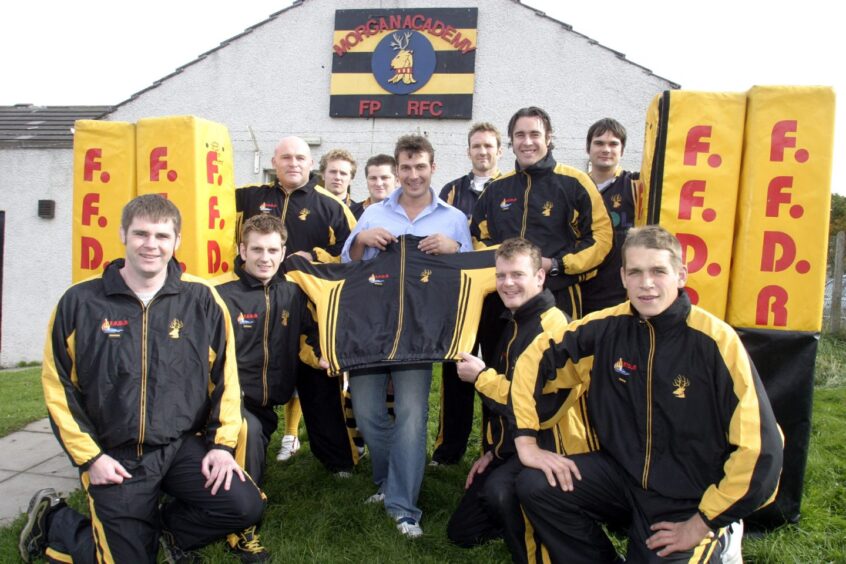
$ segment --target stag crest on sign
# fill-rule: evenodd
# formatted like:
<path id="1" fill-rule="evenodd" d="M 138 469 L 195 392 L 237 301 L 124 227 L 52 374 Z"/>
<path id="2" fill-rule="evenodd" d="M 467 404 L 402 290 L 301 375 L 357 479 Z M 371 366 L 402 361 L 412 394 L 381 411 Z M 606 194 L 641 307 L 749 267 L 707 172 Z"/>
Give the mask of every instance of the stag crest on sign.
<path id="1" fill-rule="evenodd" d="M 409 42 L 412 35 L 412 32 L 405 32 L 402 37 L 397 33 L 392 34 L 393 40 L 391 43 L 392 48 L 398 52 L 391 61 L 391 68 L 395 71 L 395 75 L 387 81 L 391 83 L 396 83 L 401 81 L 405 84 L 412 84 L 417 82 L 413 76 L 413 50 L 408 49 Z"/>
<path id="2" fill-rule="evenodd" d="M 674 387 L 677 388 L 672 392 L 676 397 L 684 399 L 686 397 L 685 394 L 686 389 L 690 386 L 690 381 L 686 377 L 682 375 L 678 375 L 673 382 Z"/>

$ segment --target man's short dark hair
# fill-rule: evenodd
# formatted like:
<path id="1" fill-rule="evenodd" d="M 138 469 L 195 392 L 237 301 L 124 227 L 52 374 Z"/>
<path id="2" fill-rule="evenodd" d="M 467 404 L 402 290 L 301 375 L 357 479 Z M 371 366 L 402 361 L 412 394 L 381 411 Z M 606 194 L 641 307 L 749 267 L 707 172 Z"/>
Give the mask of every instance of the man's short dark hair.
<path id="1" fill-rule="evenodd" d="M 529 257 L 535 272 L 542 268 L 542 256 L 540 248 L 536 245 L 524 238 L 518 237 L 506 239 L 506 240 L 498 246 L 495 252 L 495 259 L 511 260 L 519 256 L 525 255 Z"/>
<path id="2" fill-rule="evenodd" d="M 350 152 L 344 149 L 332 149 L 322 156 L 319 162 L 319 171 L 321 176 L 324 176 L 327 167 L 330 161 L 341 160 L 349 162 L 351 166 L 351 179 L 354 179 L 357 171 L 357 164 L 354 158 Z"/>
<path id="3" fill-rule="evenodd" d="M 614 136 L 620 140 L 621 148 L 625 149 L 627 137 L 627 132 L 624 126 L 619 122 L 612 118 L 603 118 L 591 125 L 587 134 L 586 145 L 586 149 L 589 153 L 593 139 L 603 135 L 607 132 L 611 132 Z"/>
<path id="4" fill-rule="evenodd" d="M 469 148 L 471 139 L 473 135 L 479 132 L 490 132 L 495 136 L 498 149 L 501 145 L 501 135 L 498 129 L 490 122 L 477 122 L 472 125 L 468 133 L 468 148 Z"/>
<path id="5" fill-rule="evenodd" d="M 530 106 L 519 109 L 510 119 L 507 130 L 509 141 L 513 141 L 513 133 L 518 119 L 525 117 L 536 117 L 541 119 L 544 126 L 546 136 L 550 138 L 550 142 L 547 149 L 552 150 L 555 145 L 551 142 L 551 138 L 553 131 L 551 124 L 551 120 L 548 113 L 541 108 L 534 106 Z"/>
<path id="6" fill-rule="evenodd" d="M 242 226 L 240 240 L 245 246 L 249 234 L 253 232 L 260 234 L 264 234 L 279 233 L 283 247 L 287 240 L 287 231 L 281 219 L 278 217 L 268 214 L 259 214 L 248 219 Z"/>
<path id="7" fill-rule="evenodd" d="M 626 253 L 629 248 L 640 247 L 657 250 L 665 250 L 669 252 L 672 266 L 678 271 L 682 268 L 682 250 L 681 245 L 677 238 L 671 233 L 665 229 L 657 225 L 647 225 L 647 226 L 631 228 L 628 232 L 621 249 L 622 257 L 622 264 L 625 269 L 626 263 Z"/>
<path id="8" fill-rule="evenodd" d="M 396 177 L 396 172 L 397 162 L 395 158 L 386 154 L 377 154 L 368 159 L 365 166 L 365 176 L 369 176 L 369 167 L 374 166 L 379 166 L 390 165 L 392 174 Z"/>
<path id="9" fill-rule="evenodd" d="M 413 134 L 400 137 L 397 142 L 395 148 L 394 157 L 398 164 L 400 155 L 404 153 L 414 154 L 425 153 L 429 154 L 429 162 L 431 165 L 434 161 L 434 148 L 427 138 L 421 135 Z"/>
<path id="10" fill-rule="evenodd" d="M 138 196 L 126 204 L 122 210 L 121 223 L 121 227 L 126 233 L 135 218 L 141 217 L 155 223 L 162 223 L 172 219 L 175 235 L 179 236 L 181 229 L 181 215 L 177 207 L 169 200 L 158 194 L 146 194 Z"/>

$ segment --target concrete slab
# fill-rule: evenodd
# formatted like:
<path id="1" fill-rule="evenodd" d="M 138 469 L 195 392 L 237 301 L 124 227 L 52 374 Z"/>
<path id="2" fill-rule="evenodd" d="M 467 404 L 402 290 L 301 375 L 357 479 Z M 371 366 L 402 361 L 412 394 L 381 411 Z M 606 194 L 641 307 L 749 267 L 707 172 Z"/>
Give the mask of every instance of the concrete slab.
<path id="1" fill-rule="evenodd" d="M 48 419 L 44 417 L 44 419 L 31 423 L 24 428 L 23 431 L 38 432 L 42 432 L 52 434 L 53 432 Z"/>
<path id="2" fill-rule="evenodd" d="M 79 479 L 79 470 L 72 466 L 67 456 L 63 453 L 50 458 L 50 459 L 27 470 L 27 473 L 39 474 L 49 476 L 55 476 L 75 479 Z"/>
<path id="3" fill-rule="evenodd" d="M 31 497 L 37 490 L 51 486 L 64 495 L 73 491 L 80 486 L 79 480 L 54 476 L 44 476 L 35 474 L 23 473 L 0 483 L 0 526 L 6 526 L 19 517 L 26 509 Z"/>
<path id="4" fill-rule="evenodd" d="M 10 471 L 0 470 L 0 482 L 1 482 L 15 475 L 16 473 L 17 472 Z"/>
<path id="5" fill-rule="evenodd" d="M 37 432 L 20 431 L 7 436 L 0 438 L 0 451 L 3 455 L 0 461 L 0 469 L 5 470 L 23 471 L 42 463 L 63 452 L 58 442 L 53 435 Z"/>

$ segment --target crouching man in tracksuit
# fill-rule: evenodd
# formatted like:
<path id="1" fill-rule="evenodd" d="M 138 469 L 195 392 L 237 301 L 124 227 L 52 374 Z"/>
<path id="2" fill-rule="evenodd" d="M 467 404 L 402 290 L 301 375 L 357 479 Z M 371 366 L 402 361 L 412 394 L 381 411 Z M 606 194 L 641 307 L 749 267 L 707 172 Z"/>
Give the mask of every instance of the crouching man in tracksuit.
<path id="1" fill-rule="evenodd" d="M 256 215 L 247 220 L 241 228 L 239 252 L 233 271 L 214 280 L 216 288 L 226 304 L 233 322 L 240 382 L 244 395 L 244 426 L 236 457 L 257 484 L 262 485 L 268 444 L 278 425 L 278 418 L 273 407 L 286 403 L 291 397 L 297 381 L 297 358 L 318 369 L 317 339 L 318 332 L 316 323 L 308 309 L 308 299 L 298 287 L 278 273 L 285 254 L 286 231 L 280 218 L 270 215 Z M 227 539 L 231 547 L 254 562 L 267 559 L 270 555 L 260 543 L 254 526 L 238 534 L 232 534 Z"/>
<path id="2" fill-rule="evenodd" d="M 54 562 L 155 562 L 159 537 L 171 562 L 185 558 L 183 551 L 198 548 L 235 530 L 241 530 L 259 521 L 264 505 L 261 493 L 232 457 L 241 424 L 241 404 L 232 328 L 226 307 L 215 290 L 198 278 L 183 273 L 173 256 L 180 243 L 180 213 L 172 203 L 158 195 L 142 195 L 132 200 L 123 208 L 120 231 L 126 257 L 111 262 L 101 275 L 70 287 L 59 301 L 48 328 L 42 374 L 45 399 L 54 433 L 79 473 L 89 503 L 91 520 L 65 505 L 52 487 L 38 491 L 31 500 L 18 548 L 25 562 L 41 555 Z M 166 493 L 174 500 L 159 508 L 160 494 Z"/>
<path id="3" fill-rule="evenodd" d="M 599 523 L 610 522 L 628 529 L 628 562 L 719 562 L 728 541 L 726 528 L 775 498 L 782 462 L 783 441 L 761 382 L 736 333 L 727 324 L 692 304 L 683 289 L 687 276 L 678 239 L 656 225 L 631 230 L 624 243 L 621 275 L 630 301 L 591 314 L 549 337 L 536 339 L 518 359 L 511 390 L 517 427 L 515 444 L 521 461 L 527 467 L 516 480 L 521 504 L 554 562 L 614 562 L 618 556 Z M 578 385 L 587 385 L 587 407 L 601 450 L 568 457 L 541 450 L 536 444 L 533 399 Z"/>

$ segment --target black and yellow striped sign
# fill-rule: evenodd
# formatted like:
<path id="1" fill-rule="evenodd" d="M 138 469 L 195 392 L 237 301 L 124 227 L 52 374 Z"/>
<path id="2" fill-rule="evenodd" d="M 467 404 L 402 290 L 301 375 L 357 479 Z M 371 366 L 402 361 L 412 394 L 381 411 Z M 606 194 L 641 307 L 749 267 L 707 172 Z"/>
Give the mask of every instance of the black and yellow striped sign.
<path id="1" fill-rule="evenodd" d="M 330 92 L 330 115 L 334 117 L 451 118 L 470 119 L 472 115 L 478 8 L 443 9 L 336 10 L 333 44 L 333 61 Z"/>

